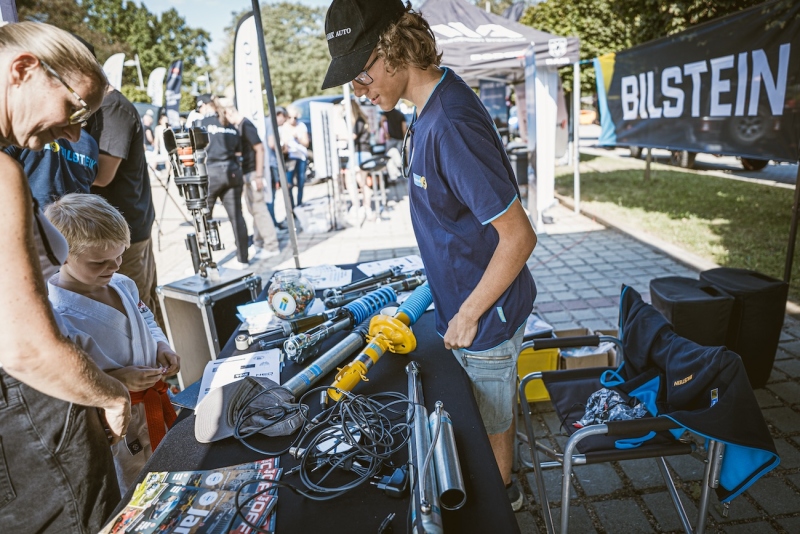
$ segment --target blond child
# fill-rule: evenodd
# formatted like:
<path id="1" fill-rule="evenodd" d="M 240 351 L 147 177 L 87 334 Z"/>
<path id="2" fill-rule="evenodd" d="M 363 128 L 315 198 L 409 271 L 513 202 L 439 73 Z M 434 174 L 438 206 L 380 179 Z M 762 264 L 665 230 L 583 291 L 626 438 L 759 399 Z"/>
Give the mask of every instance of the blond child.
<path id="1" fill-rule="evenodd" d="M 69 245 L 69 254 L 60 271 L 48 280 L 49 298 L 55 311 L 62 317 L 69 330 L 69 337 L 85 350 L 103 371 L 122 382 L 130 390 L 132 405 L 132 419 L 124 439 L 112 447 L 119 486 L 123 495 L 136 478 L 176 415 L 169 401 L 164 378 L 175 375 L 180 369 L 180 358 L 172 349 L 150 310 L 140 299 L 136 285 L 130 278 L 117 273 L 124 253 L 130 243 L 130 232 L 124 217 L 101 196 L 90 194 L 68 194 L 46 208 L 45 215 L 64 235 Z"/>

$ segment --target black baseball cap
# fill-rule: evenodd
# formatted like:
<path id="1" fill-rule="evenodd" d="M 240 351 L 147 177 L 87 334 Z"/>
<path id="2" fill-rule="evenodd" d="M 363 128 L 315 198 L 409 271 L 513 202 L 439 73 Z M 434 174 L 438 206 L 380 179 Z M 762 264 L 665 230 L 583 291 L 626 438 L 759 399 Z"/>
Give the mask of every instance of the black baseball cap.
<path id="1" fill-rule="evenodd" d="M 206 104 L 210 103 L 214 99 L 213 95 L 206 93 L 200 95 L 196 97 L 196 109 L 198 109 L 199 111 L 200 106 Z"/>
<path id="2" fill-rule="evenodd" d="M 403 0 L 334 0 L 326 13 L 325 29 L 328 45 L 332 60 L 321 89 L 343 85 L 351 81 L 359 74 L 366 64 L 381 35 L 388 26 L 399 19 L 405 11 Z"/>

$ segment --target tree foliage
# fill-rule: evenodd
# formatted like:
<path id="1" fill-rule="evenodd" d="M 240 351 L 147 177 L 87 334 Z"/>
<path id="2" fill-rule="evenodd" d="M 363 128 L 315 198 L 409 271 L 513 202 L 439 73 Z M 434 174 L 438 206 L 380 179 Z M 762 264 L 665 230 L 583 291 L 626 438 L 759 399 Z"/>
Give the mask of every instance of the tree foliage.
<path id="1" fill-rule="evenodd" d="M 765 0 L 689 0 L 673 1 L 655 0 L 615 0 L 611 2 L 613 10 L 629 29 L 633 45 L 639 44 L 682 31 L 692 26 L 699 24 L 763 3 Z"/>
<path id="2" fill-rule="evenodd" d="M 93 45 L 99 62 L 103 63 L 112 54 L 123 52 L 128 60 L 138 54 L 145 83 L 150 72 L 158 66 L 168 67 L 174 59 L 184 59 L 184 89 L 190 86 L 191 82 L 207 68 L 208 60 L 207 45 L 211 37 L 207 31 L 190 27 L 175 9 L 166 10 L 160 17 L 150 12 L 144 6 L 129 0 L 16 0 L 20 19 L 46 22 L 81 36 Z M 129 94 L 137 94 L 125 85 L 138 86 L 138 75 L 134 67 L 126 67 L 123 72 L 123 86 Z"/>
<path id="3" fill-rule="evenodd" d="M 330 57 L 324 34 L 324 21 L 326 8 L 320 7 L 316 8 L 288 2 L 260 5 L 271 80 L 277 105 L 285 105 L 299 98 L 325 93 L 337 92 L 335 90 L 322 91 L 320 88 L 330 61 Z M 247 11 L 234 14 L 231 24 L 226 30 L 226 42 L 215 71 L 219 80 L 232 87 L 233 77 L 232 69 L 235 29 L 239 20 Z"/>
<path id="4" fill-rule="evenodd" d="M 613 0 L 549 0 L 527 9 L 519 22 L 536 29 L 563 36 L 576 36 L 580 38 L 580 59 L 590 59 L 606 53 L 622 50 L 631 46 L 631 40 L 627 26 L 612 9 Z M 593 69 L 585 68 L 581 70 L 581 93 L 591 93 L 595 91 L 595 74 Z M 562 73 L 566 92 L 570 92 L 572 85 L 572 67 Z"/>
<path id="5" fill-rule="evenodd" d="M 510 6 L 516 2 L 514 0 L 467 0 L 479 7 L 485 9 L 487 2 L 490 4 L 490 9 L 493 14 L 500 15 Z"/>
<path id="6" fill-rule="evenodd" d="M 638 44 L 682 31 L 692 26 L 762 3 L 763 0 L 687 0 L 677 1 L 651 0 L 548 0 L 527 9 L 520 22 L 540 30 L 563 36 L 578 36 L 581 41 L 581 59 L 590 59 L 606 53 L 617 52 Z M 581 74 L 581 92 L 595 92 L 595 69 L 583 68 Z M 572 82 L 571 70 L 563 73 L 565 88 L 569 92 Z"/>

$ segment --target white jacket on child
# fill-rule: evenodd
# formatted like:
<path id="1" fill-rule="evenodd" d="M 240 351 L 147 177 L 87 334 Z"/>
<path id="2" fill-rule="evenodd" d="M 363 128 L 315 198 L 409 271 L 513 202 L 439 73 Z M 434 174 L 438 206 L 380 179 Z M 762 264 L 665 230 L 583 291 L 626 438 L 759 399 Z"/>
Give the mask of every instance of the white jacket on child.
<path id="1" fill-rule="evenodd" d="M 48 283 L 49 298 L 55 311 L 62 319 L 68 330 L 66 335 L 85 351 L 104 372 L 130 366 L 140 366 L 157 367 L 157 342 L 169 342 L 156 322 L 152 312 L 140 301 L 136 284 L 129 278 L 120 274 L 114 274 L 109 284 L 118 294 L 124 306 L 125 314 L 108 305 L 53 284 L 54 276 Z M 132 406 L 132 415 L 126 438 L 112 447 L 118 480 L 122 495 L 137 478 L 143 466 L 152 453 L 143 404 Z M 128 447 L 135 449 L 137 439 L 141 450 L 133 455 Z"/>

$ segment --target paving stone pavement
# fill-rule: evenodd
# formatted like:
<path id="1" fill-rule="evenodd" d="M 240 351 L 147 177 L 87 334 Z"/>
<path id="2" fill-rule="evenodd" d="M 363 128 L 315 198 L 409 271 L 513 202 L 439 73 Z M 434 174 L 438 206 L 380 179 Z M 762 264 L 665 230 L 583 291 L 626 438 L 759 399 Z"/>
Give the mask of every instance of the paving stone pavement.
<path id="1" fill-rule="evenodd" d="M 549 211 L 555 222 L 540 232 L 538 244 L 527 264 L 537 283 L 536 310 L 557 329 L 583 327 L 595 330 L 617 328 L 619 287 L 624 283 L 638 290 L 648 302 L 650 279 L 671 275 L 697 277 L 698 271 L 629 236 L 560 206 Z M 729 517 L 723 518 L 715 496 L 707 526 L 708 532 L 787 532 L 800 532 L 800 321 L 786 315 L 774 369 L 766 387 L 755 392 L 783 461 L 781 465 L 732 502 Z M 680 532 L 680 524 L 654 460 L 635 460 L 604 465 L 578 467 L 573 480 L 570 512 L 571 532 L 625 533 L 642 532 Z M 323 234 L 298 234 L 299 259 L 302 267 L 326 263 L 341 264 L 399 257 L 418 252 L 411 226 L 404 183 L 387 188 L 389 203 L 381 218 Z M 157 215 L 163 216 L 159 248 L 157 227 L 153 232 L 159 281 L 164 284 L 191 275 L 191 261 L 182 241 L 191 228 L 185 223 L 174 186 L 170 190 L 177 203 L 164 196 L 164 187 L 155 182 L 153 189 Z M 695 521 L 703 467 L 701 450 L 691 456 L 668 459 L 668 465 L 691 521 Z M 516 475 L 526 497 L 526 506 L 516 514 L 522 534 L 545 532 L 541 511 L 534 501 L 535 485 L 532 469 L 522 467 Z M 567 440 L 559 428 L 560 424 L 548 403 L 533 403 L 536 437 L 560 451 Z M 281 255 L 251 263 L 252 270 L 267 280 L 274 270 L 295 266 L 286 233 L 281 233 Z M 560 516 L 560 471 L 544 471 L 556 525 Z M 232 232 L 223 217 L 222 238 L 229 248 L 214 255 L 222 263 L 235 257 Z M 304 196 L 308 199 L 326 195 L 326 185 L 308 185 Z M 279 220 L 284 217 L 280 198 L 276 206 Z M 530 453 L 521 446 L 520 457 L 524 459 Z M 221 206 L 216 206 L 217 217 L 225 216 Z"/>

